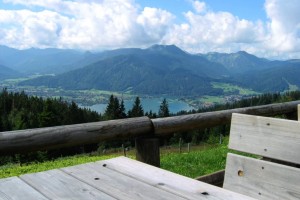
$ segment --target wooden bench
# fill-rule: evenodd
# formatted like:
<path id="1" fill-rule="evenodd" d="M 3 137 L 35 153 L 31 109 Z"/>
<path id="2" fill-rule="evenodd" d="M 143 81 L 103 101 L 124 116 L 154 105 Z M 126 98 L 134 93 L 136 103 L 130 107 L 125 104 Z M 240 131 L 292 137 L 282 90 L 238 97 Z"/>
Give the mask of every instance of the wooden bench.
<path id="1" fill-rule="evenodd" d="M 259 158 L 269 158 L 267 159 L 257 159 L 246 156 L 237 155 L 232 153 L 228 154 L 227 158 L 224 183 L 223 188 L 242 194 L 258 199 L 279 199 L 283 200 L 292 199 L 300 199 L 300 170 L 299 166 L 300 162 L 300 122 L 296 121 L 265 117 L 254 116 L 242 114 L 233 114 L 232 117 L 229 144 L 230 149 L 257 155 L 262 156 Z"/>

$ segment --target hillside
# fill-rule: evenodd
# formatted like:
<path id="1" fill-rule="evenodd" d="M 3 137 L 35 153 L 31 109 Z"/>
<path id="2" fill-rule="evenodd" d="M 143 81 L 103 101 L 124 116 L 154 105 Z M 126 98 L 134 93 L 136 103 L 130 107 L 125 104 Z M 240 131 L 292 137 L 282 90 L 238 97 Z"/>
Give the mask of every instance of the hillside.
<path id="1" fill-rule="evenodd" d="M 167 60 L 165 59 L 163 64 L 158 64 L 157 60 L 161 56 L 157 55 L 151 57 L 147 56 L 143 57 L 135 55 L 122 55 L 101 61 L 83 68 L 56 76 L 40 77 L 39 78 L 22 82 L 23 85 L 44 85 L 48 87 L 61 87 L 65 89 L 94 89 L 114 91 L 130 91 L 139 94 L 148 94 L 152 95 L 165 94 L 179 96 L 179 95 L 202 94 L 211 94 L 220 92 L 221 90 L 212 88 L 210 84 L 213 79 L 208 77 L 204 72 L 197 75 L 193 71 L 183 68 L 175 66 L 173 59 Z M 201 71 L 198 69 L 194 71 Z"/>
<path id="2" fill-rule="evenodd" d="M 18 72 L 7 67 L 0 64 L 0 80 L 2 80 L 12 78 L 16 78 L 21 76 L 21 73 Z"/>
<path id="3" fill-rule="evenodd" d="M 84 53 L 73 50 L 49 49 L 34 49 L 34 48 L 23 50 L 19 50 L 11 48 L 4 46 L 0 46 L 0 61 L 3 65 L 8 66 L 12 69 L 22 73 L 28 74 L 41 73 L 58 73 L 65 72 L 71 69 L 75 66 L 71 63 L 75 63 L 84 58 Z"/>
<path id="4" fill-rule="evenodd" d="M 162 94 L 180 96 L 222 95 L 223 91 L 219 88 L 214 88 L 211 84 L 214 82 L 229 84 L 247 89 L 252 89 L 258 92 L 282 91 L 300 88 L 300 84 L 296 77 L 299 72 L 300 60 L 274 61 L 268 60 L 264 58 L 260 58 L 243 51 L 232 53 L 221 53 L 191 54 L 182 50 L 174 45 L 154 45 L 146 49 L 134 48 L 130 48 L 118 49 L 100 52 L 81 52 L 73 50 L 55 49 L 36 49 L 18 50 L 2 46 L 0 46 L 0 63 L 6 66 L 10 66 L 13 69 L 26 74 L 31 74 L 35 73 L 44 74 L 53 74 L 56 76 L 51 76 L 41 77 L 23 82 L 19 85 L 58 87 L 65 89 L 93 89 L 137 93 L 135 94 L 162 95 Z"/>
<path id="5" fill-rule="evenodd" d="M 282 66 L 272 68 L 253 72 L 244 74 L 243 75 L 235 76 L 234 79 L 242 85 L 249 87 L 257 91 L 264 92 L 281 92 L 287 90 L 292 89 L 292 87 L 299 89 L 300 87 L 300 81 L 299 77 L 300 73 L 300 66 L 298 62 L 289 62 L 291 63 L 286 63 Z"/>
<path id="6" fill-rule="evenodd" d="M 209 60 L 209 61 L 214 62 L 221 64 L 232 73 L 234 74 L 245 73 L 245 72 L 261 70 L 271 68 L 275 65 L 270 61 L 268 60 L 263 58 L 259 58 L 244 51 L 240 51 L 236 53 L 225 54 L 227 53 L 216 53 L 216 52 L 205 54 L 200 54 L 200 56 L 202 56 Z"/>
<path id="7" fill-rule="evenodd" d="M 134 52 L 123 50 L 107 52 L 105 54 L 108 58 L 102 58 L 97 62 L 88 66 L 56 76 L 40 77 L 36 79 L 25 81 L 20 84 L 25 85 L 44 85 L 48 87 L 60 87 L 66 89 L 94 89 L 116 91 L 130 91 L 134 93 L 151 95 L 164 94 L 180 96 L 181 95 L 204 94 L 216 94 L 221 92 L 221 90 L 212 88 L 210 82 L 228 75 L 228 72 L 221 64 L 213 63 L 201 57 L 186 53 L 175 46 L 160 46 L 156 45 L 144 50 L 139 49 L 135 49 Z M 113 54 L 112 58 L 107 54 Z"/>

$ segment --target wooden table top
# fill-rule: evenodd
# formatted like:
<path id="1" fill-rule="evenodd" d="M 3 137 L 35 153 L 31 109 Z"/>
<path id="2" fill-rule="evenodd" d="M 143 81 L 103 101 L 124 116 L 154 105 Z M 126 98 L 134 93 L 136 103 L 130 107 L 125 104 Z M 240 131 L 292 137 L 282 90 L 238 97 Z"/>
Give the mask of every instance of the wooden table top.
<path id="1" fill-rule="evenodd" d="M 124 157 L 119 157 L 112 159 L 90 163 L 64 168 L 47 171 L 2 179 L 0 179 L 0 199 L 22 199 L 35 200 L 39 199 L 43 200 L 52 199 L 82 199 L 86 200 L 93 199 L 103 199 L 107 200 L 114 199 L 130 200 L 137 199 L 149 200 L 170 199 L 174 200 L 189 199 L 210 199 L 214 200 L 225 199 L 235 200 L 248 199 L 252 198 L 220 188 L 189 178 L 158 168 L 146 164 Z"/>

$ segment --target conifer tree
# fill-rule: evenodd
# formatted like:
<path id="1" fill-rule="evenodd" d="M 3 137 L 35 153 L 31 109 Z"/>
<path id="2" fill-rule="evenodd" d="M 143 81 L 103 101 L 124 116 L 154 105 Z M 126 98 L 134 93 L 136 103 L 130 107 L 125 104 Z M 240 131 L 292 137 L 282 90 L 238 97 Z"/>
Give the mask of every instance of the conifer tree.
<path id="1" fill-rule="evenodd" d="M 135 101 L 132 108 L 128 113 L 128 116 L 131 117 L 139 117 L 144 116 L 144 112 L 143 108 L 141 104 L 140 98 L 138 97 L 136 97 Z"/>
<path id="2" fill-rule="evenodd" d="M 164 98 L 160 106 L 159 112 L 158 113 L 159 117 L 168 117 L 170 116 L 168 103 L 166 99 Z"/>

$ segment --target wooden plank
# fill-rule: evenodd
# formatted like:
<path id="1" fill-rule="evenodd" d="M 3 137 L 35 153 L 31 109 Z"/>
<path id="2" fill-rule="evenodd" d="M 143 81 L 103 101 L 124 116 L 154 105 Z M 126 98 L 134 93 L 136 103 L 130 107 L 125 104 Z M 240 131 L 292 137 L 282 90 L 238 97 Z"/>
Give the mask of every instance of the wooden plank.
<path id="1" fill-rule="evenodd" d="M 220 187 L 224 186 L 223 185 L 224 180 L 225 170 L 221 170 L 210 174 L 205 175 L 195 178 L 196 180 L 204 182 L 210 184 Z"/>
<path id="2" fill-rule="evenodd" d="M 48 199 L 26 183 L 17 177 L 9 177 L 11 178 L 0 179 L 0 200 L 12 200 L 27 199 L 46 200 Z"/>
<path id="3" fill-rule="evenodd" d="M 108 160 L 96 162 L 100 166 L 104 165 L 108 168 L 132 177 L 136 179 L 164 190 L 175 194 L 180 196 L 184 196 L 190 199 L 195 199 L 224 200 L 228 199 L 232 200 L 251 199 L 252 198 L 239 194 L 208 184 L 186 177 L 158 168 L 124 157 L 120 157 Z"/>
<path id="4" fill-rule="evenodd" d="M 300 121 L 300 104 L 298 104 L 297 112 L 298 110 L 297 114 L 298 112 L 298 121 Z"/>
<path id="5" fill-rule="evenodd" d="M 81 199 L 94 200 L 98 199 L 111 200 L 115 199 L 105 193 L 90 186 L 59 170 L 51 170 L 49 171 L 41 172 L 39 173 L 22 175 L 20 178 L 45 196 L 50 199 Z"/>
<path id="6" fill-rule="evenodd" d="M 259 199 L 276 199 L 280 200 L 285 199 L 300 199 L 300 169 L 283 165 L 237 155 L 232 154 L 228 154 L 226 168 L 225 173 L 225 177 L 224 188 Z"/>
<path id="7" fill-rule="evenodd" d="M 230 134 L 229 148 L 232 149 L 259 155 L 269 158 L 300 164 L 300 158 L 299 154 L 300 150 L 300 122 L 296 121 L 272 118 L 254 116 L 239 114 L 232 114 L 232 120 Z"/>
<path id="8" fill-rule="evenodd" d="M 170 134 L 176 132 L 192 130 L 212 127 L 225 124 L 229 124 L 231 120 L 232 113 L 241 113 L 254 115 L 265 116 L 274 116 L 280 114 L 288 114 L 293 112 L 296 113 L 297 111 L 297 105 L 300 104 L 300 101 L 294 101 L 292 102 L 282 103 L 265 105 L 227 110 L 211 112 L 192 114 L 187 115 L 177 116 L 162 118 L 152 119 L 154 130 L 156 135 L 163 135 Z"/>
<path id="9" fill-rule="evenodd" d="M 152 133 L 153 129 L 151 121 L 148 117 L 138 117 L 140 118 L 135 118 L 116 120 L 105 121 L 90 123 L 71 125 L 52 127 L 14 131 L 4 132 L 0 132 L 0 154 L 22 153 L 37 150 L 54 149 L 64 147 L 94 143 L 107 140 L 134 137 Z"/>
<path id="10" fill-rule="evenodd" d="M 163 200 L 172 199 L 176 199 L 181 200 L 186 199 L 165 191 L 153 186 L 137 180 L 133 177 L 130 177 L 120 173 L 107 168 L 103 163 L 99 164 L 93 163 L 81 165 L 60 169 L 65 172 L 90 185 L 98 189 L 106 192 L 110 195 L 118 199 L 130 200 L 135 199 L 148 200 L 159 199 Z"/>

